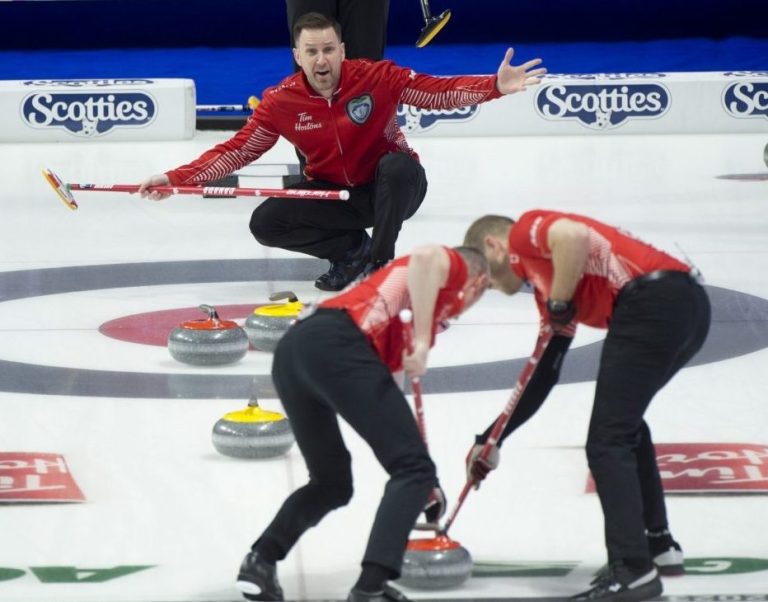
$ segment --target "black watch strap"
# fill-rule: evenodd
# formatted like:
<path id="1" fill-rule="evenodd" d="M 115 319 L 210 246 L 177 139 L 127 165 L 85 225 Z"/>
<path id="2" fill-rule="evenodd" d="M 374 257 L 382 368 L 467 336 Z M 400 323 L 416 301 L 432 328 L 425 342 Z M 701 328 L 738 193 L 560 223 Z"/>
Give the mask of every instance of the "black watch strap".
<path id="1" fill-rule="evenodd" d="M 555 313 L 561 313 L 568 310 L 571 306 L 571 302 L 569 301 L 555 300 L 551 298 L 547 300 L 547 308 L 550 312 Z"/>

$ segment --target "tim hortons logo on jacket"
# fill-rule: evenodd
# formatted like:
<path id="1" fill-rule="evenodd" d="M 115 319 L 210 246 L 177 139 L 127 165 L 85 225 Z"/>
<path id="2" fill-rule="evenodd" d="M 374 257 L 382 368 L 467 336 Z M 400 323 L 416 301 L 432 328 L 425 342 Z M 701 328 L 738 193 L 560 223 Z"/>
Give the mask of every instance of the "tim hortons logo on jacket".
<path id="1" fill-rule="evenodd" d="M 467 121 L 473 118 L 478 113 L 478 105 L 473 105 L 450 110 L 438 110 L 422 109 L 408 105 L 402 104 L 398 106 L 397 115 L 397 124 L 404 132 L 409 133 L 428 130 L 441 122 L 452 123 Z"/>
<path id="2" fill-rule="evenodd" d="M 732 443 L 683 443 L 681 444 L 655 444 L 656 455 L 664 490 L 668 493 L 688 494 L 695 493 L 749 494 L 762 493 L 768 494 L 768 446 L 752 444 Z M 588 479 L 586 492 L 596 491 L 591 475 Z"/>
<path id="3" fill-rule="evenodd" d="M 41 128 L 62 127 L 77 136 L 91 137 L 105 134 L 116 127 L 143 127 L 154 121 L 156 114 L 156 103 L 150 94 L 141 92 L 85 93 L 67 92 L 57 93 L 46 92 L 29 94 L 22 103 L 22 115 L 25 122 L 32 127 Z"/>
<path id="4" fill-rule="evenodd" d="M 600 130 L 616 128 L 629 120 L 655 118 L 661 117 L 669 108 L 671 97 L 666 87 L 658 83 L 606 84 L 589 83 L 555 84 L 545 85 L 538 90 L 535 100 L 536 111 L 543 117 L 549 120 L 577 120 L 586 127 Z"/>
<path id="5" fill-rule="evenodd" d="M 729 85 L 724 91 L 722 101 L 724 107 L 727 113 L 734 117 L 740 118 L 761 117 L 768 118 L 768 81 L 752 82 L 740 81 Z"/>
<path id="6" fill-rule="evenodd" d="M 297 121 L 294 126 L 296 131 L 305 131 L 318 129 L 322 128 L 322 123 L 314 122 L 312 115 L 305 112 L 302 112 L 297 115 Z"/>
<path id="7" fill-rule="evenodd" d="M 346 104 L 346 110 L 347 114 L 352 121 L 357 124 L 360 125 L 364 124 L 372 114 L 374 106 L 373 98 L 368 94 L 363 95 L 352 99 Z"/>

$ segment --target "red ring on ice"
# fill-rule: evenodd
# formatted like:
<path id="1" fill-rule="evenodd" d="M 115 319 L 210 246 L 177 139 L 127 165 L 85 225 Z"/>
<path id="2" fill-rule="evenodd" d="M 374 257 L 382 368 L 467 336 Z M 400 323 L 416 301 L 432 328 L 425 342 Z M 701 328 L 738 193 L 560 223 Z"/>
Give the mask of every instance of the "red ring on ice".
<path id="1" fill-rule="evenodd" d="M 99 332 L 104 335 L 121 341 L 146 345 L 167 346 L 168 338 L 172 330 L 178 327 L 184 322 L 192 320 L 205 320 L 207 315 L 197 307 L 189 307 L 141 313 L 118 318 L 104 323 L 99 328 Z M 257 307 L 264 304 L 249 304 L 247 305 L 219 305 L 215 307 L 220 318 L 226 320 L 245 320 L 253 311 Z"/>

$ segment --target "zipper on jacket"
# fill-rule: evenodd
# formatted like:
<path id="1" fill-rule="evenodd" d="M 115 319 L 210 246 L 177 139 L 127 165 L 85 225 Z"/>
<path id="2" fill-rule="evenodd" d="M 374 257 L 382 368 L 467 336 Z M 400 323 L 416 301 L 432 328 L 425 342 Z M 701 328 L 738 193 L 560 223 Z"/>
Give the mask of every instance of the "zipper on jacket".
<path id="1" fill-rule="evenodd" d="M 332 106 L 333 97 L 327 100 L 329 111 L 331 118 L 337 143 L 337 146 L 340 153 L 342 167 L 344 175 L 346 181 L 348 186 L 354 186 L 353 182 L 349 178 L 344 159 L 344 152 L 339 135 L 338 128 L 335 119 Z"/>

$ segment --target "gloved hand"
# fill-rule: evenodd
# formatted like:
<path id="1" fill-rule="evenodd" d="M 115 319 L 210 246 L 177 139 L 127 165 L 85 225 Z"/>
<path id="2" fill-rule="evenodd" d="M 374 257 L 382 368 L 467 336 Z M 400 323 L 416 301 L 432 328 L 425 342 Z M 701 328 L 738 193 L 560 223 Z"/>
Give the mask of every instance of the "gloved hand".
<path id="1" fill-rule="evenodd" d="M 438 483 L 431 493 L 424 508 L 424 512 L 427 522 L 432 523 L 437 523 L 441 517 L 445 514 L 447 505 L 445 495 L 441 487 Z"/>
<path id="2" fill-rule="evenodd" d="M 465 460 L 467 472 L 467 478 L 472 479 L 476 482 L 475 489 L 479 487 L 481 481 L 485 479 L 490 472 L 498 467 L 500 459 L 499 449 L 496 445 L 492 446 L 487 459 L 483 460 L 479 458 L 481 452 L 485 445 L 475 443 L 469 451 Z"/>
<path id="3" fill-rule="evenodd" d="M 576 308 L 572 301 L 557 301 L 549 299 L 546 305 L 550 323 L 555 333 L 558 333 L 569 325 L 573 320 L 576 314 Z"/>

